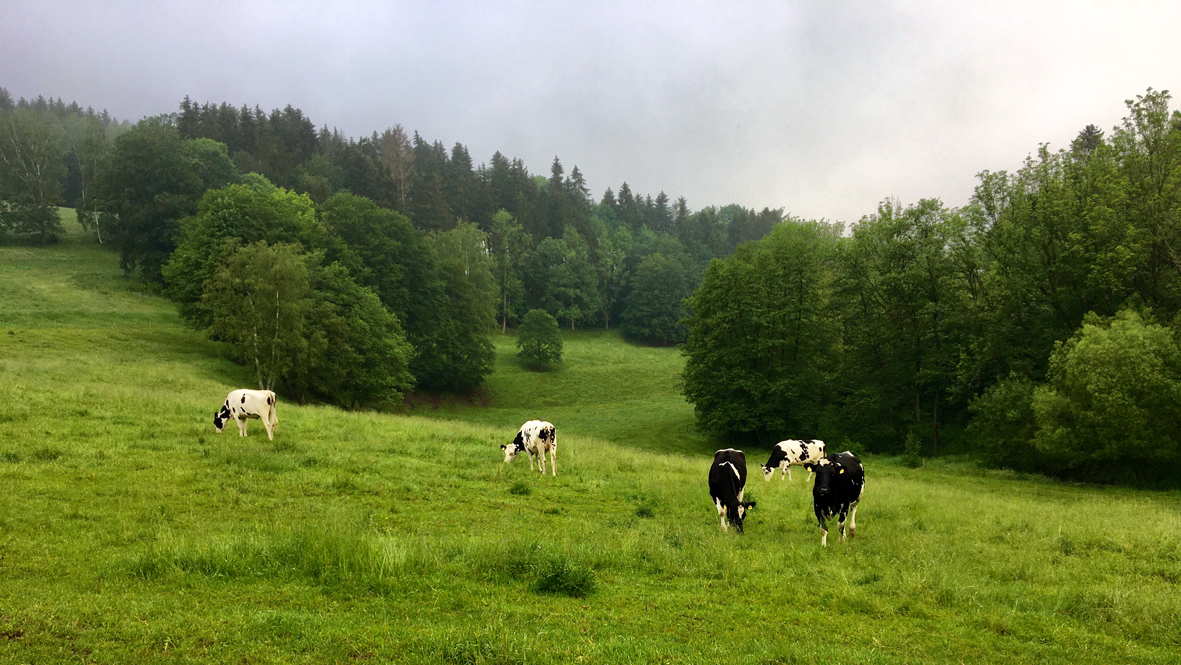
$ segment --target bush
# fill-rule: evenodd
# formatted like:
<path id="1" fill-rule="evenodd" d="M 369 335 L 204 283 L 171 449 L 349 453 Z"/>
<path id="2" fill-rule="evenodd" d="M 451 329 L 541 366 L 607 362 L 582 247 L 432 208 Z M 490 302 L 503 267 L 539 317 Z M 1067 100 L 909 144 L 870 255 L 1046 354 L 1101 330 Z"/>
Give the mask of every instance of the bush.
<path id="1" fill-rule="evenodd" d="M 525 316 L 520 327 L 517 343 L 518 351 L 517 357 L 526 368 L 536 371 L 549 369 L 553 364 L 562 362 L 563 345 L 560 331 L 556 319 L 544 310 L 535 309 L 529 311 Z"/>
<path id="2" fill-rule="evenodd" d="M 1036 384 L 1028 379 L 1013 375 L 991 386 L 970 404 L 969 411 L 974 415 L 967 431 L 973 453 L 988 465 L 1023 471 L 1033 471 L 1040 467 L 1040 454 L 1032 443 L 1036 428 L 1032 402 Z"/>
<path id="3" fill-rule="evenodd" d="M 906 437 L 904 444 L 903 460 L 908 467 L 913 468 L 919 467 L 921 463 L 922 443 L 918 436 L 913 432 L 909 432 Z"/>
<path id="4" fill-rule="evenodd" d="M 1047 385 L 1035 387 L 1031 403 L 1038 427 L 1033 443 L 1061 473 L 1088 479 L 1119 480 L 1111 472 L 1139 480 L 1159 480 L 1176 473 L 1179 458 L 1178 434 L 1181 430 L 1181 350 L 1168 329 L 1145 321 L 1138 313 L 1126 310 L 1106 321 L 1090 314 L 1073 337 L 1057 345 L 1050 359 Z"/>

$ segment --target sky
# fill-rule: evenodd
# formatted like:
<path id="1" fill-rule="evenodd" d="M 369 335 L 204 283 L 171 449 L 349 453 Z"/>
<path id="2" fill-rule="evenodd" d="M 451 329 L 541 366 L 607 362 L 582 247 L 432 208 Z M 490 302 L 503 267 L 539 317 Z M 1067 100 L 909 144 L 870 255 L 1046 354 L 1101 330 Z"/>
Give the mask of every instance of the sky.
<path id="1" fill-rule="evenodd" d="M 568 172 L 577 164 L 595 196 L 626 181 L 634 192 L 686 197 L 691 209 L 735 203 L 751 208 L 782 208 L 798 217 L 854 222 L 889 197 L 906 204 L 933 197 L 952 207 L 967 204 L 981 170 L 1014 170 L 1043 142 L 1060 149 L 1089 123 L 1110 132 L 1126 113 L 1125 102 L 1150 88 L 1181 91 L 1181 2 L 1119 2 L 542 2 L 79 2 L 0 0 L 0 84 L 16 98 L 43 95 L 107 110 L 123 120 L 176 111 L 181 99 L 301 109 L 315 122 L 357 137 L 398 124 L 430 141 L 466 145 L 476 163 L 488 162 L 495 151 L 523 160 L 532 173 L 548 175 L 555 155 Z"/>

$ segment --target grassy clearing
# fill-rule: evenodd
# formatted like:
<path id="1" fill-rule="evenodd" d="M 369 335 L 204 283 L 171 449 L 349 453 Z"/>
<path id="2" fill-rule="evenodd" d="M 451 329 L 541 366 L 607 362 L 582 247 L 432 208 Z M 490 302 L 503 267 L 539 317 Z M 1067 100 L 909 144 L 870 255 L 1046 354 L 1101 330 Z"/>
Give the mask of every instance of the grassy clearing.
<path id="1" fill-rule="evenodd" d="M 229 388 L 249 384 L 242 370 L 219 356 L 217 346 L 182 328 L 171 306 L 118 276 L 115 257 L 78 237 L 49 248 L 0 247 L 0 582 L 0 662 L 317 662 L 365 659 L 430 663 L 666 662 L 675 663 L 910 662 L 1175 662 L 1181 639 L 1181 494 L 1068 485 L 941 462 L 916 471 L 882 458 L 867 459 L 868 483 L 856 540 L 821 550 L 804 482 L 752 479 L 747 492 L 759 501 L 742 538 L 719 531 L 703 480 L 714 446 L 692 430 L 692 410 L 676 395 L 677 351 L 634 347 L 604 332 L 568 336 L 566 366 L 545 376 L 516 370 L 511 339 L 498 339 L 498 370 L 476 402 L 423 403 L 406 415 L 355 413 L 282 402 L 276 440 L 269 443 L 256 421 L 247 439 L 212 433 L 212 413 Z M 504 466 L 499 448 L 523 420 L 540 415 L 560 426 L 559 477 L 531 475 L 524 459 Z"/>
<path id="2" fill-rule="evenodd" d="M 652 451 L 682 454 L 712 453 L 718 447 L 695 429 L 692 406 L 680 394 L 680 373 L 684 363 L 677 349 L 647 347 L 626 341 L 614 331 L 564 332 L 565 361 L 550 372 L 527 371 L 516 361 L 516 335 L 495 335 L 496 359 L 495 370 L 480 393 L 472 397 L 433 401 L 412 398 L 410 412 L 438 418 L 484 424 L 513 430 L 509 438 L 524 421 L 536 418 L 560 423 L 559 443 L 570 433 Z"/>

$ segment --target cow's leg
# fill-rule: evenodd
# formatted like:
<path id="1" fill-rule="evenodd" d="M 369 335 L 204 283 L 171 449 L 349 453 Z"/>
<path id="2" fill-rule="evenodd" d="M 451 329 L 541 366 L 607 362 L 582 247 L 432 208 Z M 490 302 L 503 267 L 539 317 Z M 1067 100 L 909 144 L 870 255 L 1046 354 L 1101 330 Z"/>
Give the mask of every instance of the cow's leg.
<path id="1" fill-rule="evenodd" d="M 546 461 L 544 448 L 540 448 L 537 453 L 539 464 L 538 468 L 540 473 L 544 475 L 545 471 Z"/>
<path id="2" fill-rule="evenodd" d="M 784 474 L 789 482 L 791 479 L 791 464 L 785 464 L 783 468 L 784 468 Z"/>
<path id="3" fill-rule="evenodd" d="M 556 446 L 550 449 L 550 464 L 552 476 L 556 477 Z"/>
<path id="4" fill-rule="evenodd" d="M 849 537 L 851 538 L 855 536 L 855 519 L 858 503 L 858 502 L 852 503 L 850 508 L 849 531 Z"/>
<path id="5" fill-rule="evenodd" d="M 728 530 L 728 525 L 726 521 L 725 514 L 725 508 L 719 499 L 715 499 L 715 506 L 718 512 L 721 527 L 723 531 Z"/>
<path id="6" fill-rule="evenodd" d="M 271 420 L 271 415 L 273 411 L 266 413 L 262 419 L 261 419 L 268 437 L 268 440 L 273 441 L 273 428 L 274 426 Z"/>
<path id="7" fill-rule="evenodd" d="M 817 518 L 819 526 L 822 532 L 822 546 L 826 548 L 827 542 L 827 533 L 828 533 L 824 516 L 820 508 L 815 508 L 815 514 Z"/>
<path id="8" fill-rule="evenodd" d="M 243 417 L 237 419 L 238 427 L 239 427 L 240 437 L 247 437 L 247 419 Z"/>
<path id="9" fill-rule="evenodd" d="M 839 525 L 840 541 L 844 543 L 845 537 L 845 524 L 849 509 L 847 505 L 843 506 L 839 514 Z"/>

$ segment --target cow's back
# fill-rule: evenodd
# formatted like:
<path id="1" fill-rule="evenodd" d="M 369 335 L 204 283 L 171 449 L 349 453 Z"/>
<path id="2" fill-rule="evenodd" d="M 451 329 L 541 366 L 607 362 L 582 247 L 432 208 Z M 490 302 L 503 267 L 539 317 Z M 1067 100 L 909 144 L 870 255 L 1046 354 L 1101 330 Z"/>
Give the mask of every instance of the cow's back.
<path id="1" fill-rule="evenodd" d="M 731 488 L 736 493 L 744 489 L 747 473 L 744 452 L 733 449 L 723 449 L 716 452 L 709 474 L 709 481 L 711 492 L 714 496 L 721 496 L 720 492 L 725 488 Z"/>

